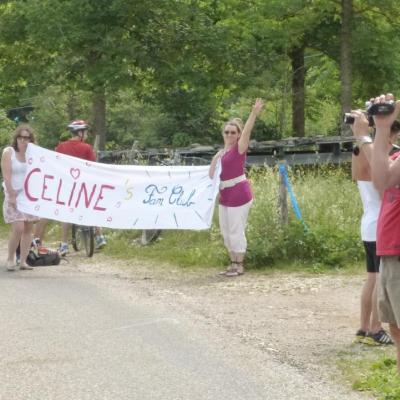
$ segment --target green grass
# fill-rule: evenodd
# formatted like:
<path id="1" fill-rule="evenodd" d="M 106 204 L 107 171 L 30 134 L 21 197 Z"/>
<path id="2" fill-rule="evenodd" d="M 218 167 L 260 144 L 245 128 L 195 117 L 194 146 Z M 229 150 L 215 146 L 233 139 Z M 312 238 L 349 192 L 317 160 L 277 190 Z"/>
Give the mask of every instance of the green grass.
<path id="1" fill-rule="evenodd" d="M 265 271 L 272 268 L 288 268 L 292 270 L 306 270 L 312 272 L 332 271 L 351 268 L 356 271 L 365 257 L 359 235 L 359 228 L 361 212 L 361 203 L 356 185 L 351 181 L 347 170 L 325 166 L 312 170 L 298 169 L 290 171 L 290 176 L 307 228 L 295 218 L 290 206 L 289 224 L 281 227 L 278 206 L 279 177 L 276 169 L 268 168 L 253 169 L 250 175 L 255 199 L 250 215 L 247 232 L 248 248 L 246 259 L 247 267 Z M 111 231 L 107 233 L 110 244 L 107 251 L 116 257 L 127 258 L 132 257 L 169 262 L 182 267 L 220 267 L 227 264 L 228 259 L 218 227 L 217 212 L 215 212 L 212 227 L 207 231 L 163 231 L 160 239 L 151 245 L 143 247 L 138 244 L 137 240 L 141 233 L 137 231 Z"/>
<path id="2" fill-rule="evenodd" d="M 376 399 L 383 400 L 396 400 L 400 399 L 400 378 L 397 371 L 394 346 L 373 348 L 356 345 L 351 351 L 340 355 L 341 359 L 339 366 L 347 380 L 351 382 L 353 389 L 359 391 L 368 392 L 373 395 Z"/>

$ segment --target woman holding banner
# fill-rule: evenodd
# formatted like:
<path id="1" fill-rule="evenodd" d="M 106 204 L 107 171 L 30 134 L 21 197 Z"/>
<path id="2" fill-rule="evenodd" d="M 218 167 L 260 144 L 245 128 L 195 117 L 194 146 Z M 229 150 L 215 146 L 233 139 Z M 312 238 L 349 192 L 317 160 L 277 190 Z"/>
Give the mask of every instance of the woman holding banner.
<path id="1" fill-rule="evenodd" d="M 3 213 L 5 222 L 11 224 L 11 230 L 8 245 L 8 257 L 5 266 L 8 271 L 14 271 L 16 267 L 15 257 L 15 253 L 19 243 L 21 247 L 21 255 L 20 270 L 29 270 L 33 269 L 25 263 L 30 248 L 32 237 L 32 223 L 39 218 L 20 212 L 17 208 L 16 199 L 18 195 L 23 189 L 26 168 L 26 162 L 25 153 L 29 142 L 35 143 L 35 138 L 32 128 L 26 124 L 22 124 L 17 127 L 13 136 L 11 146 L 4 149 L 1 159 L 1 167 L 3 178 L 3 188 L 5 193 L 3 207 Z"/>
<path id="2" fill-rule="evenodd" d="M 243 262 L 247 246 L 245 231 L 249 211 L 253 201 L 252 191 L 249 182 L 246 178 L 245 173 L 246 154 L 249 144 L 251 133 L 256 119 L 258 115 L 264 107 L 263 99 L 257 98 L 243 129 L 241 120 L 236 118 L 229 121 L 225 124 L 223 129 L 224 149 L 220 150 L 213 158 L 210 166 L 209 173 L 210 177 L 213 178 L 219 161 L 221 163 L 220 184 L 219 213 L 219 222 L 225 245 L 230 255 L 231 263 L 227 270 L 220 273 L 226 276 L 232 277 L 244 274 Z"/>

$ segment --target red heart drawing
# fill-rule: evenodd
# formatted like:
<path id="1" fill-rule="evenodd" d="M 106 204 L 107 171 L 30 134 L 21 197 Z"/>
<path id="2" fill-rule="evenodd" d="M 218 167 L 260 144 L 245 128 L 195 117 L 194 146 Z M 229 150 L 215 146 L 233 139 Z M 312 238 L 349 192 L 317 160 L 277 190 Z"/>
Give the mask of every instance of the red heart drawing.
<path id="1" fill-rule="evenodd" d="M 80 170 L 77 168 L 71 168 L 70 171 L 71 176 L 72 176 L 74 180 L 75 178 L 75 180 L 79 178 L 80 174 Z"/>

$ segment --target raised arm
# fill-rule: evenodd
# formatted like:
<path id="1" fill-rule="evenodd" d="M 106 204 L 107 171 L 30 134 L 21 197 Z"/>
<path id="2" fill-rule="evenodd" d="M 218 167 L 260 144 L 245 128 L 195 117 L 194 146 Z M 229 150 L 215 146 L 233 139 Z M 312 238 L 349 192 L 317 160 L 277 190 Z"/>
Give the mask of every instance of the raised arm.
<path id="1" fill-rule="evenodd" d="M 373 148 L 371 165 L 372 169 L 372 180 L 378 191 L 382 192 L 389 188 L 400 184 L 400 158 L 393 162 L 390 159 L 387 152 L 387 145 L 390 138 L 390 132 L 392 124 L 396 119 L 400 112 L 400 101 L 397 100 L 395 110 L 391 115 L 379 115 L 374 117 L 376 128 L 375 144 Z M 390 94 L 386 95 L 382 95 L 374 99 L 374 102 L 384 102 L 393 99 L 393 95 Z"/>
<path id="2" fill-rule="evenodd" d="M 246 152 L 248 148 L 251 134 L 256 119 L 258 115 L 261 111 L 264 106 L 264 102 L 261 98 L 257 98 L 254 105 L 253 104 L 252 110 L 246 122 L 239 140 L 238 143 L 238 150 L 241 155 Z"/>
<path id="3" fill-rule="evenodd" d="M 350 113 L 354 118 L 354 122 L 351 126 L 354 135 L 357 139 L 356 144 L 360 150 L 367 161 L 369 165 L 371 165 L 372 157 L 372 151 L 373 147 L 372 140 L 369 134 L 369 123 L 367 118 L 364 113 L 360 110 L 355 110 Z"/>

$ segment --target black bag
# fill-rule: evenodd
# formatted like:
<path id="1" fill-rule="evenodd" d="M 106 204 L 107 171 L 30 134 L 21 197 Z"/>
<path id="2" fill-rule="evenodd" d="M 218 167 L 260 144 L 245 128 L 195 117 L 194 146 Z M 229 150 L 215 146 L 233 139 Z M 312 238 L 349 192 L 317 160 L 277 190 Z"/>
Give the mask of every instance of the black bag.
<path id="1" fill-rule="evenodd" d="M 33 267 L 44 266 L 59 265 L 61 260 L 61 258 L 58 252 L 49 250 L 43 251 L 41 248 L 41 251 L 37 253 L 35 251 L 31 250 L 29 251 L 28 256 L 26 261 L 28 265 Z"/>

